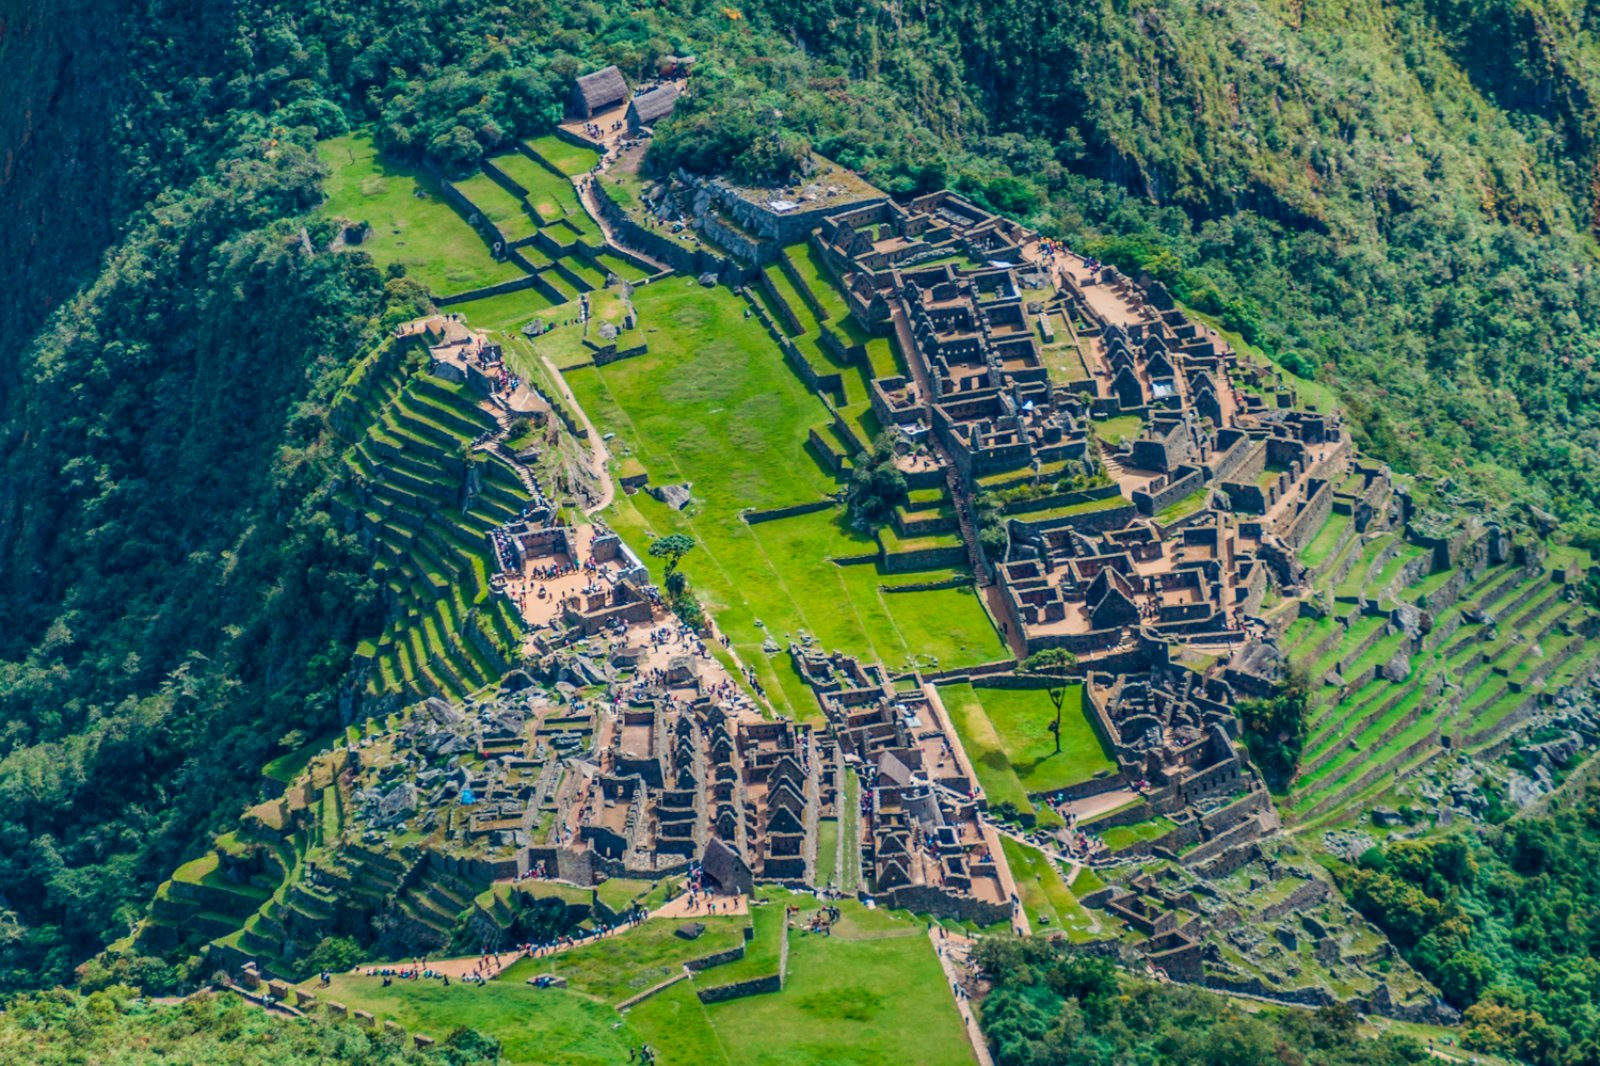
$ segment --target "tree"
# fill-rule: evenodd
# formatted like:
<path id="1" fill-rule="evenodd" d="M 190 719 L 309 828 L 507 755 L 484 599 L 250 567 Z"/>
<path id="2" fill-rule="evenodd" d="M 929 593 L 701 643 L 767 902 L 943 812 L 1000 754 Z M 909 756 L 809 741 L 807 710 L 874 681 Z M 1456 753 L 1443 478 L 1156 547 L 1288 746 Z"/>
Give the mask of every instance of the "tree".
<path id="1" fill-rule="evenodd" d="M 1030 655 L 1019 664 L 1018 671 L 1026 673 L 1052 673 L 1070 670 L 1076 666 L 1078 661 L 1074 654 L 1063 648 L 1046 648 Z"/>
<path id="2" fill-rule="evenodd" d="M 1291 675 L 1273 697 L 1240 700 L 1236 707 L 1246 742 L 1252 756 L 1272 789 L 1280 791 L 1285 788 L 1297 769 L 1306 738 L 1305 716 L 1309 702 L 1309 692 L 1304 680 L 1297 675 Z"/>
<path id="3" fill-rule="evenodd" d="M 878 437 L 869 451 L 859 459 L 852 471 L 846 493 L 846 505 L 852 521 L 859 529 L 875 530 L 887 522 L 895 509 L 908 501 L 908 488 L 904 473 L 898 468 L 893 435 L 886 433 Z"/>
<path id="4" fill-rule="evenodd" d="M 350 937 L 323 937 L 305 958 L 300 968 L 301 974 L 308 976 L 324 972 L 341 973 L 352 969 L 365 958 L 366 954 L 358 942 Z"/>
<path id="5" fill-rule="evenodd" d="M 676 570 L 682 558 L 696 546 L 693 538 L 686 534 L 674 533 L 657 539 L 651 543 L 647 553 L 656 558 L 663 558 L 667 560 L 666 572 L 669 576 Z"/>
<path id="6" fill-rule="evenodd" d="M 978 530 L 978 539 L 986 555 L 1003 559 L 1009 542 L 1007 527 L 1000 505 L 993 493 L 980 491 L 972 497 L 973 518 Z"/>

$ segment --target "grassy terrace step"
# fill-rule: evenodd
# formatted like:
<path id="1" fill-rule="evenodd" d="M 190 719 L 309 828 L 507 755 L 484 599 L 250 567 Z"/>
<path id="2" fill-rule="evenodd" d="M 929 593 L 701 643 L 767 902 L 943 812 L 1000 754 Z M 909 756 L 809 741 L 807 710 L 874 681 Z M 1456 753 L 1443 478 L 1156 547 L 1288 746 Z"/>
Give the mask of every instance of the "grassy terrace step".
<path id="1" fill-rule="evenodd" d="M 1575 654 L 1553 670 L 1544 680 L 1543 684 L 1546 691 L 1553 691 L 1576 680 L 1579 676 L 1593 669 L 1597 658 L 1600 658 L 1600 642 L 1587 638 L 1581 638 L 1582 642 Z"/>
<path id="2" fill-rule="evenodd" d="M 1344 699 L 1321 698 L 1316 702 L 1313 712 L 1307 719 L 1307 725 L 1311 731 L 1304 749 L 1305 756 L 1309 757 L 1319 748 L 1322 738 L 1327 736 L 1352 718 L 1357 718 L 1392 691 L 1394 687 L 1389 682 L 1381 680 L 1370 681 Z"/>
<path id="3" fill-rule="evenodd" d="M 826 314 L 829 327 L 839 333 L 842 341 L 849 344 L 865 344 L 869 337 L 851 315 L 845 295 L 829 273 L 821 256 L 808 241 L 802 246 L 789 248 L 786 254 L 796 272 L 806 284 Z"/>
<path id="4" fill-rule="evenodd" d="M 394 465 L 385 468 L 381 474 L 382 488 L 392 492 L 399 491 L 416 501 L 415 511 L 431 510 L 449 500 L 449 493 L 440 482 L 427 479 L 400 466 Z"/>
<path id="5" fill-rule="evenodd" d="M 578 294 L 577 288 L 569 281 L 550 269 L 546 269 L 539 275 L 546 283 L 562 297 L 563 302 L 575 300 Z"/>
<path id="6" fill-rule="evenodd" d="M 1585 639 L 1576 633 L 1551 632 L 1537 642 L 1541 654 L 1535 655 L 1530 651 L 1506 677 L 1507 683 L 1525 690 L 1533 682 L 1533 675 L 1543 667 L 1560 661 L 1567 652 L 1580 650 Z"/>
<path id="7" fill-rule="evenodd" d="M 1331 768 L 1325 775 L 1307 784 L 1318 786 L 1313 790 L 1296 793 L 1291 806 L 1293 813 L 1301 815 L 1353 785 L 1366 773 L 1384 766 L 1411 745 L 1428 736 L 1439 724 L 1435 715 L 1422 715 L 1412 724 L 1382 747 L 1374 751 L 1358 753 L 1364 757 L 1344 761 Z"/>
<path id="8" fill-rule="evenodd" d="M 1301 553 L 1301 561 L 1309 568 L 1316 569 L 1328 561 L 1337 547 L 1340 539 L 1353 521 L 1353 516 L 1332 512 L 1321 528 Z"/>
<path id="9" fill-rule="evenodd" d="M 378 469 L 379 479 L 391 471 L 403 471 L 414 479 L 425 482 L 429 486 L 432 497 L 441 503 L 453 501 L 459 497 L 462 484 L 462 474 L 455 460 L 436 451 L 425 453 L 408 449 L 383 460 Z"/>
<path id="10" fill-rule="evenodd" d="M 819 332 L 819 321 L 815 313 L 799 291 L 786 271 L 776 264 L 771 264 L 763 269 L 763 274 L 770 284 L 777 299 L 788 308 L 798 323 L 803 334 L 814 336 Z"/>
<path id="11" fill-rule="evenodd" d="M 1553 605 L 1559 605 L 1562 587 L 1552 583 L 1547 591 L 1537 592 L 1522 605 L 1505 617 L 1497 620 L 1498 624 L 1501 629 L 1526 636 L 1530 634 L 1530 627 L 1535 626 L 1542 614 Z"/>
<path id="12" fill-rule="evenodd" d="M 1317 649 L 1337 631 L 1342 629 L 1334 618 L 1327 616 L 1315 619 L 1302 615 L 1285 630 L 1282 645 L 1291 659 L 1302 659 L 1305 653 L 1316 653 Z"/>
<path id="13" fill-rule="evenodd" d="M 1477 609 L 1486 613 L 1492 612 L 1503 603 L 1512 601 L 1522 588 L 1531 581 L 1538 579 L 1538 575 L 1527 575 L 1518 568 L 1506 574 L 1504 578 L 1497 582 L 1490 588 L 1480 593 L 1474 604 Z"/>
<path id="14" fill-rule="evenodd" d="M 1459 571 L 1452 567 L 1427 573 L 1413 583 L 1400 590 L 1398 595 L 1403 601 L 1414 604 L 1425 604 L 1430 602 Z M 1425 552 L 1427 549 L 1417 549 Z"/>
<path id="15" fill-rule="evenodd" d="M 478 409 L 465 407 L 452 400 L 418 389 L 408 395 L 409 404 L 414 409 L 425 414 L 436 422 L 454 430 L 471 440 L 484 433 L 497 428 L 497 424 L 486 415 L 482 418 L 474 417 Z"/>
<path id="16" fill-rule="evenodd" d="M 1388 588 L 1398 577 L 1404 567 L 1425 555 L 1430 554 L 1427 549 L 1407 543 L 1401 543 L 1373 576 L 1369 584 L 1370 591 L 1374 594 L 1379 594 Z"/>
<path id="17" fill-rule="evenodd" d="M 1403 630 L 1384 636 L 1349 664 L 1348 672 L 1351 677 L 1360 677 L 1388 663 L 1409 641 L 1409 637 Z"/>
<path id="18" fill-rule="evenodd" d="M 1295 785 L 1296 791 L 1306 788 L 1314 788 L 1354 761 L 1365 762 L 1364 754 L 1374 745 L 1380 746 L 1387 740 L 1386 735 L 1422 704 L 1426 697 L 1424 688 L 1418 686 L 1382 714 L 1352 720 L 1347 729 L 1332 737 L 1317 751 L 1301 761 L 1307 770 Z M 1336 752 L 1330 759 L 1329 752 Z"/>
<path id="19" fill-rule="evenodd" d="M 533 235 L 539 229 L 529 214 L 524 210 L 521 199 L 502 186 L 485 172 L 479 172 L 471 177 L 451 184 L 489 221 L 510 241 L 514 242 Z"/>
<path id="20" fill-rule="evenodd" d="M 1386 624 L 1387 620 L 1380 616 L 1361 616 L 1352 620 L 1347 630 L 1346 635 L 1322 653 L 1310 666 L 1312 683 L 1319 683 L 1324 676 L 1335 669 L 1342 658 L 1349 654 L 1349 650 L 1357 646 Z"/>
<path id="21" fill-rule="evenodd" d="M 1361 556 L 1339 584 L 1336 591 L 1336 599 L 1352 599 L 1358 597 L 1366 586 L 1372 568 L 1377 565 L 1378 557 L 1395 542 L 1393 534 L 1381 534 L 1371 540 L 1363 547 Z"/>
<path id="22" fill-rule="evenodd" d="M 451 454 L 459 454 L 472 444 L 475 434 L 458 430 L 439 421 L 424 401 L 408 394 L 400 399 L 385 412 L 385 427 L 397 438 L 426 444 Z"/>
<path id="23" fill-rule="evenodd" d="M 604 271 L 598 269 L 578 256 L 572 256 L 562 261 L 563 266 L 589 285 L 591 289 L 600 289 L 604 287 L 607 279 Z"/>
<path id="24" fill-rule="evenodd" d="M 1302 824 L 1305 829 L 1312 829 L 1337 822 L 1347 817 L 1352 810 L 1373 802 L 1394 787 L 1394 782 L 1412 776 L 1444 750 L 1438 745 L 1432 745 L 1425 748 L 1415 756 L 1392 768 L 1389 773 L 1380 776 L 1374 781 L 1359 789 L 1342 796 L 1337 803 L 1325 811 L 1311 817 Z"/>

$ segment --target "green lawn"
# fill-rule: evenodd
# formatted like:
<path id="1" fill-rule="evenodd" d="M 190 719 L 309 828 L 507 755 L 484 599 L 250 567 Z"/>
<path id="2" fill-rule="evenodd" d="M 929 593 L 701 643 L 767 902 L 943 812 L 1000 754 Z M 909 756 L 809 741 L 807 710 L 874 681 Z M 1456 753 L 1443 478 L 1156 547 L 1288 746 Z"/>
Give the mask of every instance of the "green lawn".
<path id="1" fill-rule="evenodd" d="M 1153 819 L 1128 825 L 1106 828 L 1100 835 L 1102 840 L 1111 851 L 1119 851 L 1137 842 L 1157 839 L 1175 828 L 1175 823 L 1162 815 Z M 1085 827 L 1093 830 L 1093 825 Z"/>
<path id="2" fill-rule="evenodd" d="M 820 887 L 826 886 L 834 881 L 837 875 L 839 834 L 839 821 L 835 818 L 822 818 L 818 820 L 816 874 L 816 884 Z"/>
<path id="3" fill-rule="evenodd" d="M 1058 753 L 1049 726 L 1054 720 L 1054 709 L 1044 689 L 975 688 L 969 685 L 942 686 L 940 692 L 965 749 L 988 792 L 991 779 L 1007 794 L 1019 787 L 1027 794 L 1045 793 L 1115 771 L 1117 767 L 1100 742 L 1082 707 L 1082 686 L 1068 686 L 1062 712 L 1061 749 Z M 1016 787 L 1004 779 L 1008 774 L 1016 779 Z M 1004 797 L 990 796 L 992 802 Z"/>
<path id="4" fill-rule="evenodd" d="M 1203 507 L 1208 495 L 1208 489 L 1201 488 L 1168 505 L 1156 514 L 1155 518 L 1158 523 L 1165 524 L 1175 522 L 1194 513 Z"/>
<path id="5" fill-rule="evenodd" d="M 379 160 L 370 134 L 357 133 L 321 142 L 317 151 L 331 171 L 323 186 L 327 198 L 321 210 L 325 215 L 370 224 L 372 232 L 358 248 L 369 253 L 381 268 L 397 263 L 433 293 L 443 295 L 476 289 L 523 277 L 523 271 L 511 262 L 495 262 L 482 238 L 443 197 L 435 177 L 420 169 Z"/>
<path id="6" fill-rule="evenodd" d="M 829 938 L 791 929 L 788 977 L 782 991 L 702 1007 L 685 982 L 629 1010 L 628 1024 L 669 1063 L 692 1062 L 700 1066 L 849 1066 L 967 1066 L 974 1060 L 950 991 L 922 923 L 881 911 L 869 911 L 853 900 L 842 901 L 843 919 Z M 710 982 L 717 972 L 712 969 L 702 979 Z"/>
<path id="7" fill-rule="evenodd" d="M 551 300 L 534 287 L 513 292 L 469 301 L 449 306 L 449 312 L 462 314 L 470 325 L 480 329 L 510 332 L 533 320 L 552 307 Z"/>
<path id="8" fill-rule="evenodd" d="M 1115 445 L 1138 436 L 1144 427 L 1142 417 L 1135 415 L 1120 415 L 1093 422 L 1093 429 L 1100 439 L 1110 445 Z"/>
<path id="9" fill-rule="evenodd" d="M 633 296 L 650 354 L 605 366 L 572 371 L 566 377 L 579 402 L 602 432 L 616 432 L 612 453 L 620 460 L 636 461 L 651 473 L 652 484 L 689 481 L 696 501 L 687 512 L 675 512 L 645 495 L 618 498 L 606 518 L 642 553 L 651 536 L 684 531 L 698 544 L 682 567 L 745 662 L 755 667 L 774 703 L 806 718 L 819 711 L 782 652 L 770 659 L 760 648 L 769 635 L 781 646 L 804 630 L 828 648 L 881 658 L 889 664 L 970 665 L 1003 657 L 1005 651 L 978 597 L 970 589 L 888 594 L 878 589 L 884 578 L 875 565 L 837 566 L 830 559 L 876 553 L 875 541 L 844 526 L 840 509 L 750 526 L 738 516 L 743 509 L 778 507 L 820 499 L 839 488 L 806 451 L 807 429 L 828 417 L 820 400 L 795 376 L 756 319 L 744 317 L 746 303 L 725 289 L 686 284 L 675 278 L 637 290 Z"/>
<path id="10" fill-rule="evenodd" d="M 619 1016 L 611 1007 L 571 991 L 532 988 L 522 981 L 496 980 L 480 988 L 455 981 L 447 988 L 437 981 L 397 981 L 385 989 L 380 978 L 344 974 L 333 977 L 330 989 L 320 989 L 314 980 L 304 986 L 316 992 L 321 1000 L 332 1000 L 373 1013 L 380 1021 L 393 1020 L 410 1032 L 428 1035 L 441 1042 L 459 1027 L 471 1027 L 500 1040 L 506 1066 L 613 1066 L 627 1061 L 630 1047 L 637 1047 L 641 1040 L 624 1021 L 618 1029 Z"/>
<path id="11" fill-rule="evenodd" d="M 1002 836 L 1002 847 L 1035 935 L 1063 931 L 1074 943 L 1094 939 L 1099 931 L 1099 923 L 1077 900 L 1062 879 L 1060 869 L 1039 850 L 1019 842 L 1007 836 Z"/>
<path id="12" fill-rule="evenodd" d="M 561 172 L 570 176 L 588 171 L 599 161 L 599 153 L 590 148 L 571 144 L 553 134 L 524 141 L 527 146 Z"/>
<path id="13" fill-rule="evenodd" d="M 568 978 L 569 989 L 609 1003 L 617 1003 L 661 982 L 680 970 L 683 962 L 726 950 L 743 942 L 742 929 L 749 923 L 746 918 L 709 916 L 695 919 L 651 919 L 627 932 L 543 958 L 524 959 L 512 964 L 498 980 L 519 984 L 538 974 L 554 974 Z M 696 940 L 688 941 L 674 935 L 677 929 L 697 921 L 706 924 L 706 931 Z"/>

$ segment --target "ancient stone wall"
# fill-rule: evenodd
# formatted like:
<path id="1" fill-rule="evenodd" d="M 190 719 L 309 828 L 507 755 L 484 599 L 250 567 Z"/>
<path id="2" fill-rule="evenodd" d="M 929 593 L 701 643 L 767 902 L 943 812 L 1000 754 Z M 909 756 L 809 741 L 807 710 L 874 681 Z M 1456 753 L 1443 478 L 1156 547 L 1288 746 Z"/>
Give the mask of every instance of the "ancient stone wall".
<path id="1" fill-rule="evenodd" d="M 1168 506 L 1203 488 L 1205 481 L 1205 472 L 1197 467 L 1180 466 L 1175 468 L 1165 486 L 1153 493 L 1136 489 L 1131 495 L 1132 501 L 1142 515 L 1151 516 Z"/>

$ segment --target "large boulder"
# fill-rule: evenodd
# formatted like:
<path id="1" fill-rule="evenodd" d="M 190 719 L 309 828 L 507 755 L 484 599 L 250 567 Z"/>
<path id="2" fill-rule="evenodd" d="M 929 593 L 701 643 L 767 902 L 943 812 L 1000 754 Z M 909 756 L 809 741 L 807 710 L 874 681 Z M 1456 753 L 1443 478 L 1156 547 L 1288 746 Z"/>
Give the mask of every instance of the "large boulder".
<path id="1" fill-rule="evenodd" d="M 1410 657 L 1404 652 L 1398 652 L 1382 667 L 1382 674 L 1388 680 L 1395 683 L 1403 682 L 1409 677 L 1411 670 Z"/>

